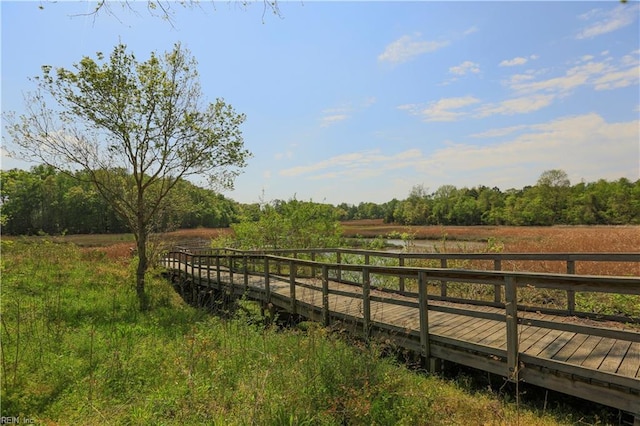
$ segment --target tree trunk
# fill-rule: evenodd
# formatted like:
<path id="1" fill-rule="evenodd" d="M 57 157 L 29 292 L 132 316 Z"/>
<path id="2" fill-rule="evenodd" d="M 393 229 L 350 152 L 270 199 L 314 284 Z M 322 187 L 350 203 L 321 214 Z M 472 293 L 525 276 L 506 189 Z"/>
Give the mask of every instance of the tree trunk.
<path id="1" fill-rule="evenodd" d="M 136 291 L 141 312 L 149 309 L 149 300 L 145 290 L 145 276 L 148 266 L 148 261 L 146 249 L 147 237 L 146 232 L 142 231 L 138 237 L 137 241 L 138 263 L 136 274 Z"/>

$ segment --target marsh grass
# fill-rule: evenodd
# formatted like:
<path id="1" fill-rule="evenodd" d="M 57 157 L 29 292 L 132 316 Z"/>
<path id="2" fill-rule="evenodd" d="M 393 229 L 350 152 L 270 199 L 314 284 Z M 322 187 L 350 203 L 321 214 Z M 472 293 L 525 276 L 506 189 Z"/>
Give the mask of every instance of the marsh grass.
<path id="1" fill-rule="evenodd" d="M 2 315 L 1 320 L 2 416 L 27 416 L 39 424 L 146 424 L 281 425 L 396 424 L 403 425 L 510 424 L 545 425 L 576 423 L 571 414 L 548 411 L 542 414 L 499 398 L 490 391 L 468 391 L 465 384 L 409 371 L 391 358 L 380 357 L 381 347 L 375 344 L 353 344 L 310 322 L 289 330 L 263 326 L 257 306 L 249 304 L 229 320 L 187 306 L 157 271 L 151 271 L 148 282 L 153 309 L 140 314 L 132 286 L 134 269 L 97 252 L 86 252 L 73 245 L 42 241 L 35 243 L 2 241 Z"/>

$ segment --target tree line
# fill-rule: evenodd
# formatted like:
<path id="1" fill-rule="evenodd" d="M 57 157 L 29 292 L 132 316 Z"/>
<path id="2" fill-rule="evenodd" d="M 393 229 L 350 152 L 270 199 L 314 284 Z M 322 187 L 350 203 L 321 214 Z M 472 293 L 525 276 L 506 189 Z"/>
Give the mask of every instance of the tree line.
<path id="1" fill-rule="evenodd" d="M 213 191 L 199 187 L 185 180 L 181 180 L 155 225 L 156 230 L 204 227 L 228 227 L 235 223 L 234 228 L 240 237 L 248 232 L 277 230 L 280 239 L 285 233 L 288 239 L 313 238 L 312 233 L 295 233 L 301 223 L 313 223 L 316 218 L 322 218 L 317 226 L 326 226 L 326 218 L 333 220 L 382 219 L 386 222 L 407 225 L 511 225 L 542 226 L 563 224 L 572 225 L 603 225 L 640 224 L 640 180 L 633 182 L 623 177 L 615 181 L 599 180 L 591 183 L 583 182 L 572 185 L 562 170 L 550 170 L 542 174 L 536 185 L 502 191 L 496 187 L 479 186 L 470 188 L 445 185 L 430 193 L 423 185 L 416 185 L 405 199 L 396 199 L 380 204 L 369 202 L 335 205 L 295 200 L 275 200 L 268 203 L 241 204 Z M 79 171 L 71 175 L 57 171 L 52 167 L 40 165 L 28 171 L 16 169 L 0 172 L 0 192 L 2 233 L 12 235 L 83 233 L 120 233 L 129 232 L 127 225 L 100 195 L 91 182 L 82 176 L 87 172 Z M 270 245 L 288 245 L 273 240 L 274 236 L 263 235 Z"/>
<path id="2" fill-rule="evenodd" d="M 548 170 L 541 174 L 536 185 L 502 191 L 496 187 L 479 186 L 458 188 L 452 185 L 443 185 L 431 193 L 422 185 L 414 186 L 407 198 L 403 200 L 394 199 L 384 204 L 364 203 L 357 205 L 339 204 L 341 220 L 373 218 L 382 219 L 386 222 L 408 225 L 509 225 L 522 226 L 579 225 L 605 225 L 640 224 L 640 180 L 633 182 L 623 177 L 615 181 L 599 180 L 591 183 L 583 182 L 571 185 L 566 173 L 561 170 Z"/>
<path id="3" fill-rule="evenodd" d="M 11 235 L 58 234 L 126 233 L 130 231 L 127 223 L 99 193 L 84 171 L 79 171 L 71 175 L 57 171 L 53 167 L 42 165 L 33 167 L 30 171 L 15 169 L 0 172 L 0 192 L 2 233 Z M 163 231 L 168 229 L 206 227 L 214 228 L 225 227 L 239 220 L 239 204 L 213 191 L 201 188 L 185 180 L 181 180 L 177 183 L 176 190 L 169 194 L 171 198 L 154 223 L 154 230 Z"/>

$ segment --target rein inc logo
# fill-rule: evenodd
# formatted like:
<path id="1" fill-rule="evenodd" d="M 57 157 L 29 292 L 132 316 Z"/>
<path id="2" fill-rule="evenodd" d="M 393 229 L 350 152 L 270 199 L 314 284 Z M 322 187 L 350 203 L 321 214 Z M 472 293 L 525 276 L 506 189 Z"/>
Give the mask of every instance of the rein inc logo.
<path id="1" fill-rule="evenodd" d="M 35 424 L 34 420 L 29 418 L 23 417 L 19 417 L 4 416 L 0 417 L 0 424 Z"/>

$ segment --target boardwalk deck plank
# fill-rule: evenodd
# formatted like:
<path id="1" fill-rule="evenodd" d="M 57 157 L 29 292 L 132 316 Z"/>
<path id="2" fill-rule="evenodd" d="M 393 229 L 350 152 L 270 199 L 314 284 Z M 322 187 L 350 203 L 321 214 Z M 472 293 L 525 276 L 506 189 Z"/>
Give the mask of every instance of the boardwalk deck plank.
<path id="1" fill-rule="evenodd" d="M 537 356 L 552 344 L 563 332 L 559 330 L 551 330 L 532 345 L 526 349 L 520 348 L 524 352 L 536 356 Z"/>
<path id="2" fill-rule="evenodd" d="M 626 355 L 617 372 L 618 374 L 631 377 L 638 377 L 638 374 L 640 374 L 640 343 L 636 342 L 632 343 L 627 351 Z"/>
<path id="3" fill-rule="evenodd" d="M 631 344 L 631 342 L 617 340 L 601 364 L 599 370 L 607 372 L 615 373 L 624 359 L 625 355 Z"/>
<path id="4" fill-rule="evenodd" d="M 589 336 L 572 355 L 568 358 L 567 362 L 573 364 L 580 365 L 584 362 L 599 343 L 602 339 L 602 337 L 596 336 Z"/>
<path id="5" fill-rule="evenodd" d="M 603 338 L 596 346 L 585 361 L 581 365 L 587 368 L 598 369 L 613 347 L 616 341 L 615 339 Z"/>
<path id="6" fill-rule="evenodd" d="M 555 354 L 552 359 L 559 361 L 567 361 L 580 346 L 589 336 L 582 334 L 575 334 L 566 345 Z"/>
<path id="7" fill-rule="evenodd" d="M 556 338 L 553 342 L 552 342 L 538 354 L 538 356 L 551 359 L 561 350 L 568 344 L 568 342 L 577 334 L 573 332 L 563 331 Z"/>

